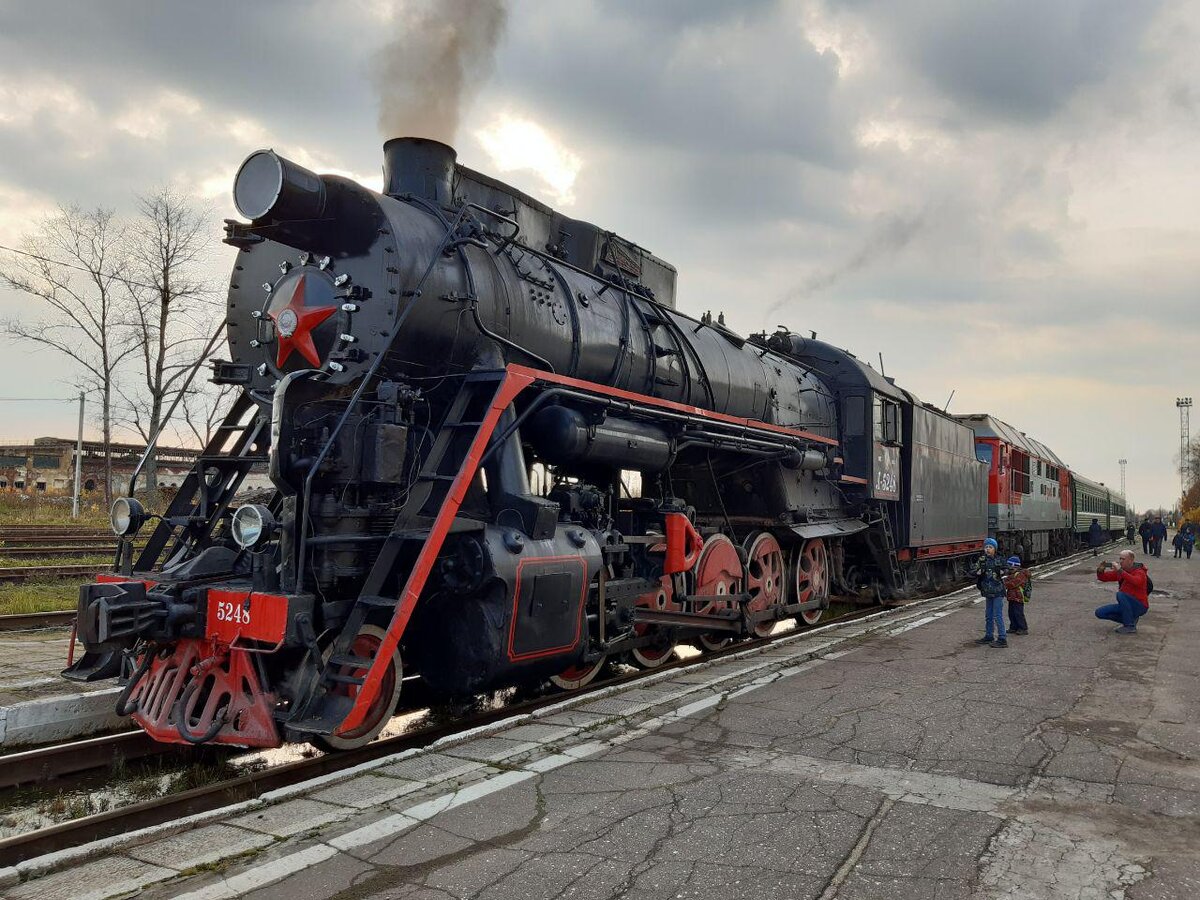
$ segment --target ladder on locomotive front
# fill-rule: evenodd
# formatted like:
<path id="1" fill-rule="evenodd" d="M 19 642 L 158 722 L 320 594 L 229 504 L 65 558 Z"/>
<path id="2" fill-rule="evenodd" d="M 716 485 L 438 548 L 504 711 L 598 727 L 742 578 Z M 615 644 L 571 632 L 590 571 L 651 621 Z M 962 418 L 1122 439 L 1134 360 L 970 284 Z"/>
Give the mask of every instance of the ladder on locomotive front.
<path id="1" fill-rule="evenodd" d="M 200 454 L 134 562 L 132 540 L 123 540 L 118 550 L 115 565 L 120 574 L 150 573 L 157 567 L 180 562 L 212 545 L 213 534 L 251 470 L 267 464 L 270 438 L 270 417 L 253 401 L 248 392 L 241 392 Z M 276 490 L 269 505 L 277 512 L 280 495 Z"/>

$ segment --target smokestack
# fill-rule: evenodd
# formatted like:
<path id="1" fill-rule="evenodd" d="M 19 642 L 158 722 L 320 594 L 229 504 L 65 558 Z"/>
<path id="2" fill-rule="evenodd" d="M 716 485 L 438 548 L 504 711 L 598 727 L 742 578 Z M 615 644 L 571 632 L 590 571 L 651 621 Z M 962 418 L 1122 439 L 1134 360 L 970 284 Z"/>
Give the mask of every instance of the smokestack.
<path id="1" fill-rule="evenodd" d="M 445 207 L 452 206 L 456 152 L 452 147 L 434 140 L 412 137 L 389 139 L 384 145 L 384 192 L 391 195 L 410 194 Z"/>

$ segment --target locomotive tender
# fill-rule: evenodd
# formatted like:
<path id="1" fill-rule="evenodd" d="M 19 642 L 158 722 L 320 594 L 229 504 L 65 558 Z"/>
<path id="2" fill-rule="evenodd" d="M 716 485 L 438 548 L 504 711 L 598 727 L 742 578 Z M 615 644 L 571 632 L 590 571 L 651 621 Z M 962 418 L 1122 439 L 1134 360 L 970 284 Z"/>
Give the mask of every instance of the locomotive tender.
<path id="1" fill-rule="evenodd" d="M 744 339 L 707 315 L 697 320 L 675 309 L 675 269 L 626 239 L 553 210 L 508 186 L 456 164 L 452 148 L 419 138 L 386 143 L 383 194 L 336 176 L 319 176 L 268 150 L 251 154 L 236 175 L 233 198 L 245 221 L 227 221 L 226 242 L 239 249 L 228 292 L 229 361 L 214 364 L 214 381 L 239 386 L 237 401 L 139 553 L 131 540 L 149 519 L 133 497 L 117 501 L 112 522 L 123 539 L 114 571 L 81 588 L 77 629 L 85 651 L 64 674 L 80 681 L 126 674 L 119 707 L 159 741 L 267 746 L 302 740 L 335 750 L 360 746 L 380 732 L 398 702 L 403 677 L 414 675 L 452 696 L 548 678 L 566 689 L 586 684 L 610 658 L 659 667 L 683 640 L 712 648 L 796 617 L 815 623 L 836 591 L 888 598 L 959 575 L 987 531 L 987 466 L 976 457 L 973 429 L 914 397 L 844 351 L 785 330 Z M 231 507 L 246 472 L 265 462 L 275 489 L 267 502 Z"/>

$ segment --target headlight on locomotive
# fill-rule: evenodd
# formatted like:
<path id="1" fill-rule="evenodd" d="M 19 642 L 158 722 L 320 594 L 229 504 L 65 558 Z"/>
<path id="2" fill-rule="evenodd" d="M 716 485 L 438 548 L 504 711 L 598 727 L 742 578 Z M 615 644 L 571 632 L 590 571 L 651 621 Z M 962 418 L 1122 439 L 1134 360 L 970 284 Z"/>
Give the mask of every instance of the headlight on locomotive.
<path id="1" fill-rule="evenodd" d="M 147 518 L 145 511 L 139 501 L 130 497 L 121 497 L 114 502 L 110 512 L 110 520 L 111 528 L 118 537 L 131 537 L 138 531 L 145 522 Z"/>
<path id="2" fill-rule="evenodd" d="M 264 506 L 256 504 L 249 504 L 238 508 L 232 518 L 231 531 L 234 541 L 243 549 L 254 551 L 259 550 L 270 540 L 276 529 L 276 521 L 270 510 Z"/>

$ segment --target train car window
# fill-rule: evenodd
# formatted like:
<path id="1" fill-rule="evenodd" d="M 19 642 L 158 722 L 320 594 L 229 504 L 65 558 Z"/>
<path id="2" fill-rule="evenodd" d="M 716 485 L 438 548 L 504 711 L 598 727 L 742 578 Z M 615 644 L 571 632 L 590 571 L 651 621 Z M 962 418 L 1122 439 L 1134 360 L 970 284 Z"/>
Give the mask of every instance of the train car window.
<path id="1" fill-rule="evenodd" d="M 975 448 L 977 459 L 987 464 L 990 471 L 994 458 L 994 449 L 991 444 L 983 443 L 977 443 Z"/>
<path id="2" fill-rule="evenodd" d="M 872 403 L 872 416 L 874 440 L 881 443 L 884 439 L 884 434 L 882 402 L 878 396 L 874 396 Z"/>
<path id="3" fill-rule="evenodd" d="M 883 442 L 890 444 L 900 444 L 900 409 L 899 404 L 889 401 L 883 401 Z"/>
<path id="4" fill-rule="evenodd" d="M 1042 474 L 1042 463 L 1039 459 L 1036 463 L 1036 475 L 1040 477 Z"/>
<path id="5" fill-rule="evenodd" d="M 1030 480 L 1030 458 L 1025 452 L 1013 449 L 1011 459 L 1011 466 L 1010 485 L 1012 490 L 1018 493 L 1027 494 L 1031 493 Z"/>

